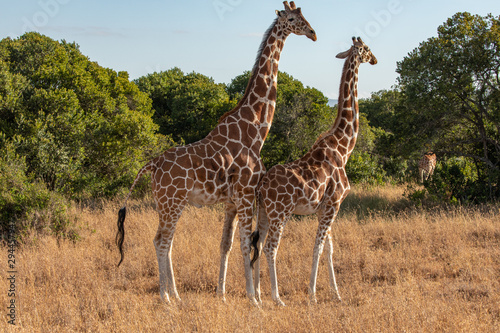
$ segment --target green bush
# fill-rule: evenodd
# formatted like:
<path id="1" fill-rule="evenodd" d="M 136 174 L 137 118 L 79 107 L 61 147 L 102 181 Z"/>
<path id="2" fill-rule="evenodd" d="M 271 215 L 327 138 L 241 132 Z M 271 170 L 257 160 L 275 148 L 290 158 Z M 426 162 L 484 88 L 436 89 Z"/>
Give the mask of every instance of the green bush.
<path id="1" fill-rule="evenodd" d="M 26 175 L 26 166 L 25 159 L 16 155 L 12 144 L 6 144 L 0 151 L 0 225 L 2 238 L 6 239 L 8 230 L 13 226 L 19 240 L 27 231 L 34 230 L 40 233 L 47 233 L 69 238 L 74 239 L 79 237 L 71 228 L 72 222 L 68 210 L 70 203 L 61 195 L 48 190 L 46 186 L 43 182 L 36 181 Z"/>
<path id="2" fill-rule="evenodd" d="M 363 183 L 373 185 L 379 184 L 383 184 L 384 182 L 385 171 L 382 168 L 376 157 L 372 157 L 369 153 L 363 152 L 358 152 L 354 151 L 350 157 L 347 163 L 346 168 L 346 172 L 351 183 Z"/>
<path id="3" fill-rule="evenodd" d="M 488 189 L 489 184 L 476 175 L 473 166 L 470 161 L 464 158 L 453 158 L 437 163 L 433 176 L 424 182 L 424 187 L 417 189 L 413 185 L 409 185 L 406 196 L 412 201 L 421 204 L 431 205 L 436 204 L 464 204 L 479 203 L 488 201 L 490 196 L 485 189 Z"/>
<path id="4" fill-rule="evenodd" d="M 74 199 L 84 200 L 90 198 L 109 197 L 121 192 L 125 183 L 128 187 L 148 156 L 150 148 L 157 145 L 162 136 L 155 134 L 158 127 L 152 120 L 153 111 L 151 99 L 129 80 L 128 74 L 101 67 L 84 56 L 76 43 L 59 42 L 35 32 L 29 32 L 14 40 L 7 38 L 0 41 L 0 130 L 8 140 L 16 143 L 16 152 L 25 158 L 26 171 L 45 184 L 49 190 L 65 194 Z"/>

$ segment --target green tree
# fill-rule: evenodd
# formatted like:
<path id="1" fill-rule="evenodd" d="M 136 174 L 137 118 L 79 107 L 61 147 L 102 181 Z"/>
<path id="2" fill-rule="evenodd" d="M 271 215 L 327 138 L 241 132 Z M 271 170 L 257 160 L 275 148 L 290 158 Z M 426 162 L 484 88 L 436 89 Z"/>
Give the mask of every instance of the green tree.
<path id="1" fill-rule="evenodd" d="M 397 65 L 399 86 L 403 95 L 404 107 L 397 115 L 399 127 L 396 136 L 405 148 L 411 151 L 417 151 L 424 147 L 431 147 L 441 155 L 470 158 L 475 161 L 479 180 L 486 184 L 489 199 L 500 196 L 500 72 L 500 26 L 498 17 L 490 15 L 483 17 L 464 12 L 456 14 L 438 28 L 438 36 L 423 42 Z"/>
<path id="2" fill-rule="evenodd" d="M 359 109 L 361 114 L 364 114 L 369 121 L 372 127 L 381 129 L 388 132 L 393 132 L 397 125 L 395 122 L 395 114 L 399 105 L 400 93 L 398 90 L 380 90 L 382 91 L 375 92 L 371 94 L 370 98 L 359 99 Z"/>
<path id="3" fill-rule="evenodd" d="M 204 138 L 216 125 L 220 116 L 236 105 L 236 101 L 231 101 L 225 89 L 225 84 L 217 84 L 210 78 L 198 73 L 185 74 L 177 67 L 163 72 L 150 74 L 135 80 L 140 90 L 146 93 L 152 98 L 155 122 L 160 126 L 160 133 L 171 136 L 178 142 L 190 143 Z"/>
<path id="4" fill-rule="evenodd" d="M 156 146 L 159 138 L 155 133 L 157 127 L 152 120 L 151 101 L 147 94 L 141 92 L 134 83 L 129 81 L 127 73 L 104 68 L 91 61 L 81 53 L 77 44 L 64 41 L 58 42 L 38 33 L 30 32 L 14 40 L 7 38 L 0 41 L 0 129 L 7 140 L 15 143 L 17 153 L 25 157 L 27 172 L 44 181 L 49 189 L 62 191 L 78 197 L 110 195 L 117 192 L 123 184 L 129 184 L 143 161 L 145 152 Z"/>
<path id="5" fill-rule="evenodd" d="M 376 153 L 376 145 L 377 139 L 382 130 L 371 127 L 370 123 L 365 114 L 360 112 L 359 119 L 359 130 L 355 148 L 350 157 L 346 166 L 346 172 L 349 178 L 349 181 L 353 183 L 360 183 L 381 184 L 385 181 L 386 173 L 383 168 L 383 163 L 381 163 L 384 159 Z"/>
<path id="6" fill-rule="evenodd" d="M 0 178 L 0 239 L 8 237 L 9 232 L 14 232 L 15 239 L 21 241 L 25 230 L 34 230 L 74 239 L 79 236 L 72 228 L 72 223 L 68 211 L 69 203 L 62 195 L 49 191 L 43 182 L 39 182 L 27 176 L 25 158 L 18 155 L 12 142 L 6 142 L 4 136 L 0 135 Z"/>
<path id="7" fill-rule="evenodd" d="M 405 109 L 402 105 L 402 101 L 401 92 L 396 89 L 392 90 L 383 90 L 372 93 L 369 98 L 360 99 L 359 104 L 359 108 L 361 117 L 365 116 L 369 126 L 363 125 L 363 120 L 361 120 L 361 131 L 365 127 L 372 133 L 368 136 L 373 140 L 370 145 L 373 149 L 363 151 L 370 152 L 370 157 L 376 160 L 378 168 L 382 168 L 387 178 L 400 183 L 415 178 L 411 171 L 408 162 L 416 159 L 420 152 L 408 149 L 401 149 L 402 144 L 406 144 L 405 132 L 401 132 L 398 115 L 403 114 Z M 400 137 L 396 138 L 395 133 L 401 133 Z"/>

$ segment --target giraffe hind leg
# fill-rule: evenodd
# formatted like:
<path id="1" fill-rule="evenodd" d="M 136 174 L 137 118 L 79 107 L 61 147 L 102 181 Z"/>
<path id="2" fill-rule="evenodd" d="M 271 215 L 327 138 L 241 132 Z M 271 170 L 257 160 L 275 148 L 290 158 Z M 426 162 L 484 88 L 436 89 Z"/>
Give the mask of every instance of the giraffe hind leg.
<path id="1" fill-rule="evenodd" d="M 285 223 L 279 220 L 269 220 L 269 226 L 268 234 L 264 248 L 264 252 L 266 256 L 268 264 L 271 286 L 271 294 L 272 298 L 276 305 L 281 306 L 285 306 L 284 302 L 280 299 L 278 287 L 276 267 L 276 257 L 279 245 L 280 240 L 282 235 Z"/>
<path id="2" fill-rule="evenodd" d="M 169 303 L 171 297 L 179 301 L 181 301 L 176 288 L 172 264 L 171 252 L 172 248 L 172 243 L 177 222 L 181 214 L 184 205 L 180 205 L 177 209 L 171 209 L 166 212 L 160 212 L 160 220 L 158 229 L 154 241 L 157 256 L 159 272 L 160 294 L 161 297 L 164 302 Z"/>
<path id="3" fill-rule="evenodd" d="M 316 284 L 318 268 L 319 260 L 323 251 L 324 247 L 325 240 L 330 230 L 331 226 L 336 214 L 335 215 L 336 209 L 333 207 L 328 207 L 326 211 L 318 212 L 318 217 L 319 223 L 314 247 L 313 256 L 313 261 L 312 265 L 310 281 L 309 290 L 309 296 L 311 303 L 317 303 L 316 294 Z M 333 273 L 333 262 L 331 262 L 332 266 L 328 269 Z"/>
<path id="4" fill-rule="evenodd" d="M 225 301 L 225 286 L 227 269 L 229 254 L 231 250 L 235 233 L 237 221 L 236 217 L 237 211 L 235 205 L 227 203 L 226 206 L 226 212 L 224 224 L 222 237 L 220 247 L 220 256 L 221 254 L 220 267 L 219 278 L 217 290 L 217 294 Z"/>
<path id="5" fill-rule="evenodd" d="M 260 255 L 263 249 L 263 245 L 266 239 L 269 226 L 266 212 L 264 206 L 260 206 L 258 210 L 258 221 L 256 231 L 252 233 L 251 240 L 252 246 L 254 250 L 254 255 L 251 262 L 251 265 L 254 272 L 254 284 L 255 296 L 258 303 L 262 305 L 260 286 Z"/>

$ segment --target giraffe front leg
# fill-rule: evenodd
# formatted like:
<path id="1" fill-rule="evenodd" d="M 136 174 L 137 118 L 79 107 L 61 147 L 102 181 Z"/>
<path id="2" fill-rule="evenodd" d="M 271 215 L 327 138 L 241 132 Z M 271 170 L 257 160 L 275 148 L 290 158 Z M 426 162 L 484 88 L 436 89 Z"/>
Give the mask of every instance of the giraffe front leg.
<path id="1" fill-rule="evenodd" d="M 225 285 L 228 261 L 230 250 L 231 252 L 234 237 L 234 233 L 236 229 L 237 219 L 235 219 L 237 212 L 235 205 L 227 203 L 226 206 L 226 212 L 224 224 L 222 237 L 220 247 L 221 260 L 220 261 L 220 270 L 217 290 L 217 294 L 220 296 L 223 301 L 225 301 Z"/>
<path id="2" fill-rule="evenodd" d="M 240 234 L 240 245 L 243 257 L 245 273 L 246 287 L 246 292 L 251 304 L 257 307 L 259 306 L 256 300 L 255 296 L 255 292 L 253 282 L 250 254 L 250 237 L 252 228 L 252 224 L 253 208 L 250 201 L 249 207 L 242 207 L 238 209 L 238 213 Z"/>
<path id="3" fill-rule="evenodd" d="M 334 271 L 333 258 L 333 246 L 331 232 L 331 227 L 328 231 L 327 236 L 327 245 L 328 263 L 330 282 L 331 287 L 335 290 L 337 297 L 339 301 L 343 301 L 342 300 L 339 293 L 337 285 Z"/>

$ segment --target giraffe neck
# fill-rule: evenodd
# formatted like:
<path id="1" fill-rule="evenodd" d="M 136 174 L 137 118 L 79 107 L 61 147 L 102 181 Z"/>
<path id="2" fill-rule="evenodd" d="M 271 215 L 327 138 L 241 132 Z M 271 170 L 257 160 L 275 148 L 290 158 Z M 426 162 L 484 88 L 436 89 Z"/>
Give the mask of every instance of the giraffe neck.
<path id="1" fill-rule="evenodd" d="M 354 148 L 357 138 L 359 126 L 359 115 L 357 91 L 359 60 L 353 54 L 345 61 L 341 78 L 338 105 L 338 114 L 332 128 L 321 138 L 330 137 L 335 149 L 341 154 L 343 163 L 345 165 Z"/>
<path id="2" fill-rule="evenodd" d="M 242 98 L 236 107 L 221 117 L 219 123 L 232 116 L 236 119 L 244 119 L 258 127 L 259 132 L 262 139 L 262 145 L 268 133 L 273 119 L 276 104 L 277 84 L 278 66 L 281 52 L 285 41 L 289 34 L 283 26 L 276 19 L 266 32 L 261 43 L 248 85 Z"/>

